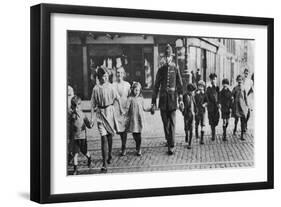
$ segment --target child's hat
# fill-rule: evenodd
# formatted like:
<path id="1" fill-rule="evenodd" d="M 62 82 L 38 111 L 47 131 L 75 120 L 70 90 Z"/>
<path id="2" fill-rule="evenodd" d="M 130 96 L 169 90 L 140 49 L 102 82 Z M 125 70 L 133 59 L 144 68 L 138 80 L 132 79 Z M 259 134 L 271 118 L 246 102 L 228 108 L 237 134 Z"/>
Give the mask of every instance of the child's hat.
<path id="1" fill-rule="evenodd" d="M 226 84 L 229 85 L 229 80 L 225 78 L 225 79 L 222 80 L 222 84 Z"/>
<path id="2" fill-rule="evenodd" d="M 187 90 L 190 91 L 194 91 L 196 88 L 194 84 L 190 83 L 187 85 Z"/>
<path id="3" fill-rule="evenodd" d="M 217 78 L 217 77 L 216 73 L 211 73 L 209 76 L 210 79 L 212 80 L 216 78 Z"/>
<path id="4" fill-rule="evenodd" d="M 199 85 L 205 87 L 205 82 L 203 80 L 199 80 L 198 83 L 198 87 Z"/>

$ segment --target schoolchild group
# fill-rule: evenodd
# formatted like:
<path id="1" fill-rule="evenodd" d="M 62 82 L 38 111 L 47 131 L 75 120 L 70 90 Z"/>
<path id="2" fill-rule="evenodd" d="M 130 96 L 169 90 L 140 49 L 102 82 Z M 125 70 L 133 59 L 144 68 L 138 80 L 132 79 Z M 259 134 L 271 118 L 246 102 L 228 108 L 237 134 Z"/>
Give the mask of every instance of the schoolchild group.
<path id="1" fill-rule="evenodd" d="M 107 167 L 112 161 L 112 149 L 113 135 L 117 133 L 121 139 L 121 149 L 120 156 L 126 156 L 126 149 L 127 133 L 132 133 L 134 139 L 136 144 L 136 156 L 142 156 L 141 145 L 142 140 L 141 133 L 144 126 L 144 112 L 150 112 L 154 115 L 154 110 L 153 105 L 146 107 L 141 92 L 142 87 L 140 83 L 134 81 L 132 85 L 124 80 L 125 72 L 123 67 L 118 68 L 116 72 L 116 82 L 110 83 L 108 70 L 102 66 L 97 69 L 97 76 L 99 83 L 93 88 L 91 100 L 91 119 L 84 115 L 81 108 L 81 99 L 73 93 L 73 89 L 69 86 L 68 91 L 69 103 L 68 118 L 68 134 L 69 139 L 68 143 L 69 163 L 73 163 L 74 169 L 73 174 L 78 174 L 78 156 L 81 152 L 87 159 L 87 166 L 91 167 L 91 155 L 88 150 L 87 141 L 87 128 L 92 128 L 96 120 L 98 130 L 101 137 L 101 143 L 102 163 L 101 172 L 107 172 Z M 244 141 L 244 134 L 247 129 L 247 124 L 250 114 L 249 105 L 247 99 L 248 95 L 253 92 L 252 86 L 247 92 L 244 86 L 244 78 L 241 74 L 236 77 L 237 84 L 232 91 L 229 88 L 229 79 L 223 79 L 222 83 L 223 87 L 220 91 L 216 83 L 217 75 L 213 73 L 209 76 L 211 84 L 205 91 L 205 83 L 202 79 L 196 84 L 188 84 L 186 92 L 183 96 L 183 102 L 184 106 L 180 107 L 183 116 L 186 136 L 187 148 L 190 149 L 192 141 L 194 123 L 195 121 L 195 134 L 196 138 L 200 139 L 200 144 L 204 144 L 204 134 L 206 125 L 207 115 L 211 129 L 211 140 L 215 140 L 216 126 L 218 125 L 221 111 L 221 117 L 223 121 L 223 141 L 227 141 L 226 132 L 231 114 L 235 119 L 235 126 L 233 130 L 234 135 L 237 130 L 237 125 L 240 118 L 241 132 L 240 139 Z M 250 73 L 247 69 L 243 73 Z M 199 134 L 199 125 L 200 127 L 200 137 Z"/>

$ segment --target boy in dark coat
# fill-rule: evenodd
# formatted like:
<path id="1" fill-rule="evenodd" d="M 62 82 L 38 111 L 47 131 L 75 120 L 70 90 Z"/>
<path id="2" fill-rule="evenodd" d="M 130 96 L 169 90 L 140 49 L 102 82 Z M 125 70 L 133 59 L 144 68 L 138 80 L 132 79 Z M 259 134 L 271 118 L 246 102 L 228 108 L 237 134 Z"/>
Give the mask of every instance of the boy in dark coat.
<path id="1" fill-rule="evenodd" d="M 187 85 L 187 91 L 183 96 L 184 108 L 182 112 L 184 117 L 184 124 L 186 137 L 185 140 L 188 144 L 187 148 L 190 149 L 191 149 L 192 133 L 193 129 L 194 113 L 194 94 L 193 96 L 194 90 L 197 88 L 192 84 L 191 83 Z"/>
<path id="2" fill-rule="evenodd" d="M 243 133 L 244 135 L 246 123 L 246 118 L 248 113 L 248 109 L 247 94 L 245 89 L 243 86 L 243 77 L 240 75 L 238 75 L 236 79 L 238 85 L 234 87 L 232 92 L 233 100 L 233 115 L 235 118 L 235 125 L 233 133 L 235 135 L 237 129 L 237 125 L 240 118 L 241 128 L 241 140 L 244 140 Z"/>
<path id="3" fill-rule="evenodd" d="M 84 114 L 80 108 L 81 100 L 78 96 L 74 96 L 71 100 L 71 110 L 68 115 L 70 140 L 72 144 L 69 149 L 73 154 L 74 170 L 73 174 L 76 175 L 78 172 L 77 166 L 78 164 L 78 156 L 80 152 L 86 157 L 88 161 L 88 163 L 87 164 L 89 168 L 91 164 L 91 157 L 89 151 L 88 153 L 87 138 L 87 134 L 86 127 L 88 128 L 92 128 L 93 124 Z"/>
<path id="4" fill-rule="evenodd" d="M 208 102 L 207 107 L 208 111 L 208 115 L 209 123 L 211 127 L 212 135 L 212 141 L 216 140 L 215 139 L 215 128 L 218 124 L 219 120 L 219 99 L 218 101 L 219 95 L 219 88 L 220 87 L 216 86 L 217 76 L 215 73 L 211 73 L 209 76 L 211 82 L 211 86 L 208 87 L 206 91 L 207 98 Z"/>
<path id="5" fill-rule="evenodd" d="M 227 79 L 223 79 L 222 82 L 223 87 L 221 91 L 220 90 L 220 94 L 219 98 L 221 111 L 221 116 L 223 120 L 223 141 L 226 141 L 226 132 L 229 121 L 231 111 L 232 103 L 232 93 L 229 88 L 229 80 Z"/>
<path id="6" fill-rule="evenodd" d="M 204 135 L 206 120 L 206 112 L 207 98 L 205 92 L 205 83 L 203 80 L 199 80 L 201 81 L 198 81 L 198 90 L 196 91 L 194 99 L 195 99 L 195 132 L 197 140 L 199 138 L 198 131 L 199 123 L 201 126 L 201 132 L 200 143 L 201 145 L 204 144 Z"/>

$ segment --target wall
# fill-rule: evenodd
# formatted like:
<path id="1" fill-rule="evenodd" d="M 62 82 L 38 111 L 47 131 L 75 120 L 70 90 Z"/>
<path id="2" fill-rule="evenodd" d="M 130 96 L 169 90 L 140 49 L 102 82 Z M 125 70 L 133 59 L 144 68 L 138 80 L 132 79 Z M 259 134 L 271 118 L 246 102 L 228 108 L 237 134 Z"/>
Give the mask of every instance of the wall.
<path id="1" fill-rule="evenodd" d="M 263 16 L 275 18 L 275 55 L 276 59 L 275 72 L 275 106 L 280 105 L 281 101 L 280 93 L 278 93 L 281 89 L 281 83 L 278 78 L 281 74 L 281 65 L 279 60 L 281 55 L 280 46 L 281 26 L 281 19 L 280 6 L 277 1 L 268 0 L 256 2 L 248 0 L 236 0 L 232 2 L 221 0 L 214 0 L 210 1 L 206 0 L 188 1 L 184 0 L 164 1 L 158 1 L 144 0 L 140 1 L 124 0 L 95 0 L 97 1 L 83 0 L 80 1 L 74 0 L 65 1 L 61 0 L 39 0 L 19 1 L 3 1 L 1 14 L 1 74 L 0 78 L 1 100 L 0 104 L 1 112 L 1 155 L 0 186 L 1 206 L 36 206 L 38 205 L 28 200 L 29 194 L 29 115 L 30 112 L 29 107 L 29 40 L 29 7 L 40 2 L 77 4 L 116 7 L 142 8 L 145 9 L 183 11 L 188 12 L 213 13 L 250 16 Z M 275 162 L 276 166 L 275 171 L 275 190 L 265 190 L 242 192 L 190 195 L 167 197 L 144 198 L 109 201 L 88 202 L 78 203 L 56 204 L 51 206 L 120 206 L 124 207 L 129 206 L 197 206 L 226 206 L 230 207 L 243 206 L 273 206 L 279 206 L 281 201 L 281 179 L 281 164 L 280 160 L 281 152 L 278 148 L 281 144 L 281 129 L 278 125 L 281 121 L 281 113 L 280 108 L 275 107 Z"/>

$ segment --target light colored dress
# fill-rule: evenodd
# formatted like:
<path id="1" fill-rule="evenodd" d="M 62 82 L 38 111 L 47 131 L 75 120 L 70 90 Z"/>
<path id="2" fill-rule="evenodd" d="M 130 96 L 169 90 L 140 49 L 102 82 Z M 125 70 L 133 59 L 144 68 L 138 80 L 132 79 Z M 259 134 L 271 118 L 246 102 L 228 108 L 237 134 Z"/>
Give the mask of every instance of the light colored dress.
<path id="1" fill-rule="evenodd" d="M 123 108 L 124 112 L 127 112 L 127 105 L 128 98 L 130 91 L 130 85 L 127 81 L 126 81 L 119 82 L 114 82 L 113 85 L 117 92 L 120 98 L 119 100 L 120 100 L 121 107 Z M 117 118 L 119 129 L 118 133 L 119 132 L 125 132 L 126 128 L 126 124 L 127 116 L 120 113 L 120 106 L 116 101 L 114 105 Z"/>
<path id="2" fill-rule="evenodd" d="M 126 127 L 128 132 L 135 133 L 141 133 L 142 130 L 144 126 L 145 120 L 144 115 L 144 111 L 149 111 L 149 109 L 144 107 L 144 101 L 143 97 L 139 96 L 137 97 L 129 97 L 128 102 L 128 114 L 127 127 Z"/>
<path id="3" fill-rule="evenodd" d="M 93 88 L 91 102 L 91 106 L 96 112 L 97 125 L 100 135 L 103 136 L 110 134 L 115 134 L 117 130 L 118 131 L 119 131 L 118 122 L 116 116 L 116 111 L 114 107 L 114 103 L 118 98 L 119 100 L 119 96 L 112 84 L 108 83 L 104 83 L 103 85 L 97 85 Z"/>

